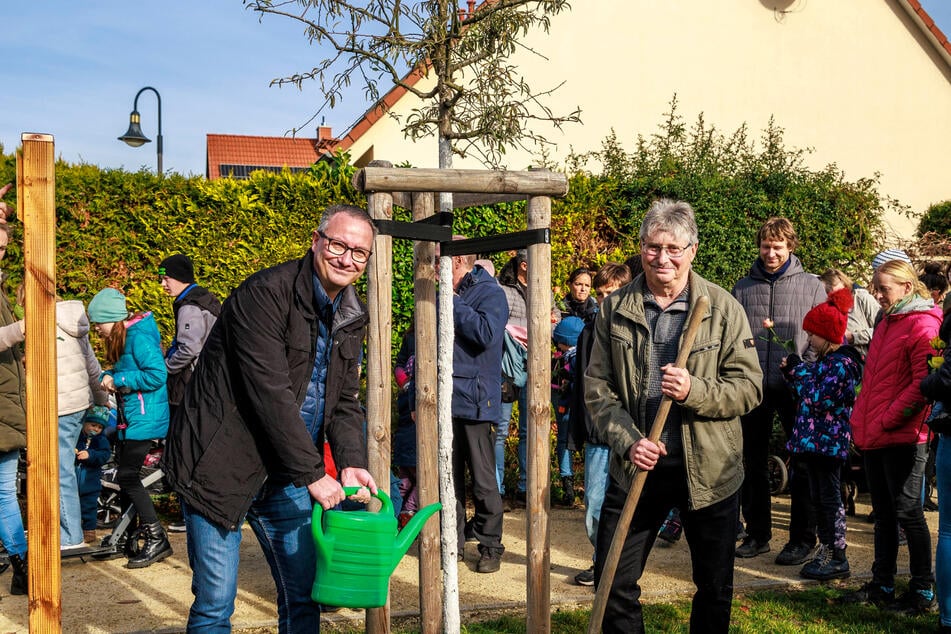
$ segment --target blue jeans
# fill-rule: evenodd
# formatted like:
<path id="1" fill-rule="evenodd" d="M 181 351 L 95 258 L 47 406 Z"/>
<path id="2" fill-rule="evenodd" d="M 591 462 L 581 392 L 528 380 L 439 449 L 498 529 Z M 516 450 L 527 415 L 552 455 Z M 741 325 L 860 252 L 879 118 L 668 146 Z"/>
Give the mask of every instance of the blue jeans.
<path id="1" fill-rule="evenodd" d="M 937 596 L 940 613 L 940 624 L 946 626 L 951 626 L 951 438 L 942 434 L 939 438 L 936 458 L 937 492 L 939 505 L 938 510 L 939 517 L 937 545 L 935 559 L 936 584 Z"/>
<path id="2" fill-rule="evenodd" d="M 558 462 L 559 474 L 562 477 L 569 477 L 573 476 L 572 452 L 567 448 L 570 430 L 570 424 L 567 415 L 557 418 L 556 458 Z"/>
<path id="3" fill-rule="evenodd" d="M 22 555 L 26 554 L 26 540 L 23 525 L 16 494 L 16 482 L 19 451 L 15 449 L 7 452 L 0 452 L 0 541 L 9 554 Z"/>
<path id="4" fill-rule="evenodd" d="M 600 515 L 608 480 L 610 449 L 607 445 L 594 444 L 589 442 L 585 446 L 584 481 L 585 526 L 588 537 L 593 546 L 597 549 L 597 537 Z"/>
<path id="5" fill-rule="evenodd" d="M 307 489 L 290 485 L 266 484 L 254 499 L 246 517 L 261 546 L 276 584 L 279 632 L 283 634 L 319 632 L 320 608 L 310 598 L 316 570 L 315 548 L 311 532 L 312 501 Z M 189 613 L 187 632 L 231 632 L 230 620 L 237 591 L 239 552 L 242 535 L 241 529 L 229 531 L 211 522 L 183 501 L 182 507 L 187 529 L 187 551 L 193 575 L 191 589 L 195 598 Z"/>
<path id="6" fill-rule="evenodd" d="M 58 416 L 58 442 L 59 464 L 61 546 L 68 546 L 83 543 L 82 519 L 75 465 L 75 449 L 82 427 L 85 410 L 69 414 Z"/>
<path id="7" fill-rule="evenodd" d="M 502 403 L 500 416 L 496 431 L 495 456 L 498 483 L 500 494 L 505 495 L 504 479 L 505 459 L 505 442 L 508 437 L 513 405 L 513 403 Z M 520 388 L 518 400 L 519 406 L 519 459 L 518 463 L 520 471 L 518 489 L 524 492 L 526 488 L 525 469 L 525 449 L 524 445 L 525 413 L 526 409 L 524 388 Z"/>

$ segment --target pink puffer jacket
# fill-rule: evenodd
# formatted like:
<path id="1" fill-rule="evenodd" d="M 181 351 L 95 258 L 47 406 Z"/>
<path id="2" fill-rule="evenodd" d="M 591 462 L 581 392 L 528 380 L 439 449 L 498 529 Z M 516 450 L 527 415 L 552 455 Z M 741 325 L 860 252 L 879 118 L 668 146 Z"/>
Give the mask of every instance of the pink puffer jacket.
<path id="1" fill-rule="evenodd" d="M 919 389 L 920 382 L 928 374 L 927 357 L 934 352 L 929 341 L 936 336 L 942 320 L 942 311 L 930 301 L 916 298 L 900 312 L 884 316 L 876 327 L 870 344 L 860 392 L 854 407 L 851 419 L 854 444 L 861 450 L 875 449 L 893 446 L 919 444 L 927 441 L 928 431 L 924 421 L 930 409 Z"/>

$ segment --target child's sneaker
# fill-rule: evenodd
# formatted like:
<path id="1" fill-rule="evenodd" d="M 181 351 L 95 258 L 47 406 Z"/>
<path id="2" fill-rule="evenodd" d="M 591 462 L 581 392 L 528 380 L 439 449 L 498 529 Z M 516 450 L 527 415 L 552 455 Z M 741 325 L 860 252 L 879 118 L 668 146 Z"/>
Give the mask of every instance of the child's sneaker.
<path id="1" fill-rule="evenodd" d="M 676 543 L 680 538 L 682 534 L 683 528 L 678 508 L 673 508 L 659 530 L 658 537 L 668 544 Z"/>
<path id="2" fill-rule="evenodd" d="M 850 577 L 850 568 L 843 548 L 839 550 L 824 544 L 819 546 L 814 558 L 801 569 L 799 575 L 805 578 L 825 581 L 835 579 L 846 578 Z"/>
<path id="3" fill-rule="evenodd" d="M 937 612 L 938 608 L 934 592 L 930 589 L 922 589 L 914 590 L 911 589 L 901 594 L 898 598 L 889 608 L 894 611 L 912 615 L 928 614 Z"/>
<path id="4" fill-rule="evenodd" d="M 876 605 L 882 607 L 892 604 L 895 599 L 894 588 L 887 588 L 878 583 L 868 582 L 856 590 L 846 594 L 840 598 L 840 602 L 845 604 Z"/>

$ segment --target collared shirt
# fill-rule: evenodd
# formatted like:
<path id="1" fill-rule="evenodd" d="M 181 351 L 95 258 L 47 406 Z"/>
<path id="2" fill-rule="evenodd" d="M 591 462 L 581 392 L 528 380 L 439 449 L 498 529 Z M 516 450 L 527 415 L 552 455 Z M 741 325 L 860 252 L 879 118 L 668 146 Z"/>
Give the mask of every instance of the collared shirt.
<path id="1" fill-rule="evenodd" d="M 652 292 L 645 285 L 644 300 L 645 316 L 648 322 L 651 341 L 649 348 L 649 356 L 645 364 L 648 369 L 648 388 L 646 408 L 647 421 L 644 431 L 649 432 L 658 411 L 663 395 L 661 391 L 661 381 L 664 375 L 659 369 L 669 363 L 674 364 L 678 353 L 680 338 L 689 310 L 689 284 L 665 309 L 661 308 Z M 671 408 L 660 439 L 667 448 L 667 456 L 660 459 L 664 466 L 681 464 L 683 460 L 683 453 L 681 427 L 682 416 L 680 406 L 674 401 Z"/>

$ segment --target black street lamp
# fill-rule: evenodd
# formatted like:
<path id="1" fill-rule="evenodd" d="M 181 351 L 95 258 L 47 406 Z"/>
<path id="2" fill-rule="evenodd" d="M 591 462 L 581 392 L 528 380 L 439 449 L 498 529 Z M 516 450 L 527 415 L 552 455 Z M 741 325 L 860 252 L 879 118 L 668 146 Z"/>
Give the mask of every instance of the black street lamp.
<path id="1" fill-rule="evenodd" d="M 134 101 L 133 110 L 130 115 L 130 122 L 129 127 L 125 134 L 117 138 L 133 147 L 138 147 L 152 141 L 143 134 L 140 125 L 140 116 L 137 107 L 137 102 L 140 95 L 147 90 L 151 90 L 156 95 L 158 103 L 158 122 L 157 149 L 157 174 L 163 175 L 163 144 L 162 129 L 161 98 L 157 90 L 149 86 L 139 90 L 135 97 Z"/>

